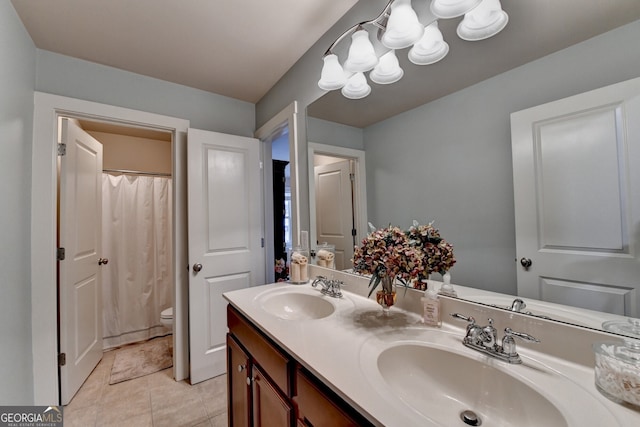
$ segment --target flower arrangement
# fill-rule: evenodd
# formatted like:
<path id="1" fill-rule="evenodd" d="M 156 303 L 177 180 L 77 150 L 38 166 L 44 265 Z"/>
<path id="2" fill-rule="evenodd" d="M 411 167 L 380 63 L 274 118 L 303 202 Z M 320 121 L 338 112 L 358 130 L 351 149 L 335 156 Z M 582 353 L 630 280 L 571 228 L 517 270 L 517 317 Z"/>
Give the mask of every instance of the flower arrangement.
<path id="1" fill-rule="evenodd" d="M 362 274 L 371 274 L 371 279 L 369 284 L 370 288 L 369 297 L 384 278 L 392 279 L 397 278 L 405 287 L 410 280 L 419 277 L 423 269 L 422 254 L 419 247 L 410 244 L 407 234 L 398 227 L 390 225 L 386 228 L 375 230 L 363 239 L 361 247 L 355 247 L 353 262 L 355 272 Z"/>
<path id="2" fill-rule="evenodd" d="M 431 273 L 438 273 L 444 276 L 447 272 L 456 262 L 453 251 L 453 246 L 444 240 L 440 235 L 439 230 L 434 227 L 432 222 L 426 225 L 419 225 L 415 220 L 413 225 L 407 232 L 408 238 L 411 245 L 420 248 L 423 254 L 423 271 L 418 279 L 427 279 Z"/>
<path id="3" fill-rule="evenodd" d="M 370 225 L 373 231 L 363 240 L 360 247 L 355 247 L 353 260 L 354 272 L 371 275 L 369 297 L 383 280 L 397 278 L 400 283 L 407 288 L 412 281 L 415 288 L 422 289 L 422 279 L 427 279 L 431 273 L 439 273 L 444 275 L 456 262 L 453 252 L 453 247 L 440 236 L 439 230 L 433 227 L 432 223 L 420 226 L 415 220 L 412 227 L 405 231 L 391 225 L 382 229 L 376 229 Z"/>

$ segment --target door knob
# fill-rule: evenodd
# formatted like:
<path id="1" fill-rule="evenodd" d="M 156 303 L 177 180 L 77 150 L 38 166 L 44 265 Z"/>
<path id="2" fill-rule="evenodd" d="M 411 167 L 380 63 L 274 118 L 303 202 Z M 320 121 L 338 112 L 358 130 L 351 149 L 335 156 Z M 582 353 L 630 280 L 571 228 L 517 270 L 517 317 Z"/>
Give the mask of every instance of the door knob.
<path id="1" fill-rule="evenodd" d="M 109 260 L 106 258 L 100 258 L 98 261 L 98 265 L 104 265 L 108 264 Z"/>
<path id="2" fill-rule="evenodd" d="M 198 263 L 197 263 L 193 265 L 193 269 L 194 273 L 197 273 L 202 270 L 202 264 Z"/>
<path id="3" fill-rule="evenodd" d="M 521 257 L 520 263 L 525 269 L 526 271 L 532 264 L 532 260 L 528 258 L 523 257 L 522 259 Z"/>

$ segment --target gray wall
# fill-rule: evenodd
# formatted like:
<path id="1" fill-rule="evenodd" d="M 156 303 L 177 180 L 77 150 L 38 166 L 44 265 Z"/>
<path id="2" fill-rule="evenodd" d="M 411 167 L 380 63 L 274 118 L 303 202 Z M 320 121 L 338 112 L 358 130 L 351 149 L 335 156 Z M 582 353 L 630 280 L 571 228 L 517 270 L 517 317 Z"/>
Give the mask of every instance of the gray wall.
<path id="1" fill-rule="evenodd" d="M 315 118 L 307 117 L 307 140 L 311 142 L 343 147 L 353 149 L 364 150 L 364 134 L 363 129 Z"/>
<path id="2" fill-rule="evenodd" d="M 433 220 L 445 239 L 453 243 L 458 263 L 451 271 L 453 282 L 514 294 L 516 290 L 515 236 L 510 127 L 510 113 L 621 81 L 640 76 L 640 20 L 525 65 L 367 128 L 364 132 L 367 166 L 368 213 L 371 221 L 378 226 L 390 223 L 409 227 L 413 218 L 423 223 Z"/>
<path id="3" fill-rule="evenodd" d="M 2 61 L 0 68 L 0 146 L 2 150 L 0 157 L 0 199 L 2 203 L 0 214 L 0 325 L 0 405 L 33 404 L 31 328 L 30 257 L 30 219 L 31 147 L 33 111 L 33 91 L 35 83 L 35 65 L 36 49 L 10 2 L 0 0 L 0 57 Z"/>
<path id="4" fill-rule="evenodd" d="M 191 127 L 201 129 L 252 137 L 255 129 L 255 108 L 254 104 L 145 76 L 43 50 L 37 50 L 37 73 L 36 90 L 48 93 L 154 113 L 190 120 Z"/>

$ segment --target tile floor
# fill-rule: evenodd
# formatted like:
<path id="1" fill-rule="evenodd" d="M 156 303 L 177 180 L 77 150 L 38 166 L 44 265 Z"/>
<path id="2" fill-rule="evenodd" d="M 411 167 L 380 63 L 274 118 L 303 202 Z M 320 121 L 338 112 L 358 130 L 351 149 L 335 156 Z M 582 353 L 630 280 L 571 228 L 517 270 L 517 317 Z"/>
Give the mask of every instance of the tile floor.
<path id="1" fill-rule="evenodd" d="M 173 381 L 171 368 L 152 374 L 109 386 L 110 372 L 117 350 L 105 352 L 101 361 L 69 404 L 64 409 L 64 427 L 110 426 L 155 427 L 167 426 L 212 427 L 227 426 L 226 374 L 192 386 L 186 381 Z"/>

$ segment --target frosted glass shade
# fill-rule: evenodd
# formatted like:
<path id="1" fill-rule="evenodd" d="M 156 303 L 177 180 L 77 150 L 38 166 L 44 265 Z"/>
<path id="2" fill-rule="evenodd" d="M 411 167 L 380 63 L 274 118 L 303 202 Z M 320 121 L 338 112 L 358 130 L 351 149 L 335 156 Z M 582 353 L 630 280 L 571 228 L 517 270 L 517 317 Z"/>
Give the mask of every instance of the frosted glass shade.
<path id="1" fill-rule="evenodd" d="M 463 15 L 478 6 L 483 0 L 433 0 L 430 7 L 432 13 L 437 17 L 447 19 L 458 17 Z"/>
<path id="2" fill-rule="evenodd" d="M 364 72 L 372 70 L 378 62 L 378 59 L 375 53 L 374 48 L 369 38 L 369 34 L 366 30 L 362 29 L 352 33 L 352 40 L 347 59 L 344 64 L 344 69 L 350 72 Z"/>
<path id="3" fill-rule="evenodd" d="M 408 57 L 411 62 L 417 65 L 427 65 L 432 64 L 441 60 L 449 53 L 449 46 L 444 40 L 442 34 L 439 29 L 437 21 L 435 21 L 426 27 L 423 36 L 412 48 L 408 53 Z"/>
<path id="4" fill-rule="evenodd" d="M 323 57 L 324 64 L 321 73 L 321 77 L 317 84 L 321 89 L 329 91 L 342 88 L 346 84 L 347 78 L 345 72 L 340 64 L 336 55 L 334 54 L 330 54 Z"/>
<path id="5" fill-rule="evenodd" d="M 396 82 L 401 79 L 404 73 L 402 69 L 399 65 L 398 59 L 394 50 L 390 50 L 390 51 L 381 56 L 378 63 L 368 76 L 374 83 L 381 84 L 390 84 Z"/>
<path id="6" fill-rule="evenodd" d="M 371 91 L 371 88 L 367 82 L 366 78 L 362 72 L 358 72 L 352 76 L 348 79 L 346 85 L 342 88 L 341 92 L 344 97 L 351 99 L 360 99 L 365 97 L 369 95 Z"/>
<path id="7" fill-rule="evenodd" d="M 484 0 L 479 6 L 468 12 L 458 26 L 457 33 L 461 39 L 469 41 L 476 41 L 486 39 L 492 37 L 504 29 L 508 22 L 508 17 L 507 13 L 503 11 L 499 0 Z"/>
<path id="8" fill-rule="evenodd" d="M 386 26 L 386 30 L 381 39 L 383 45 L 391 49 L 400 49 L 408 47 L 421 38 L 424 28 L 420 22 L 414 10 L 412 9 L 410 0 L 396 0 L 391 6 L 391 12 Z"/>

